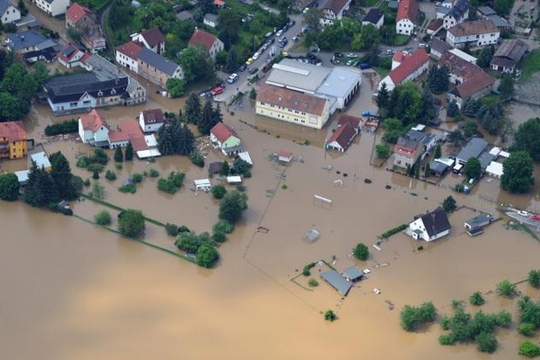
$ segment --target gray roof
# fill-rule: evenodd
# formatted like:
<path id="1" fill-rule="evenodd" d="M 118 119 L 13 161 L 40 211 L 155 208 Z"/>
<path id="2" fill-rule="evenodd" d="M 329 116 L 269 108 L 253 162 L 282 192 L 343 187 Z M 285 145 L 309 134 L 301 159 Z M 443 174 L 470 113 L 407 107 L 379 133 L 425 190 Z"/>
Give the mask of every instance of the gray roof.
<path id="1" fill-rule="evenodd" d="M 509 23 L 503 18 L 496 14 L 494 15 L 492 15 L 488 16 L 489 20 L 490 20 L 494 23 L 496 27 L 501 28 L 513 28 L 511 24 Z"/>
<path id="2" fill-rule="evenodd" d="M 377 24 L 380 19 L 384 16 L 384 13 L 381 9 L 377 8 L 373 8 L 369 10 L 369 11 L 364 17 L 362 20 L 364 22 L 368 22 L 373 24 Z"/>
<path id="3" fill-rule="evenodd" d="M 0 0 L 0 15 L 3 15 L 11 5 L 11 3 L 7 0 Z"/>
<path id="4" fill-rule="evenodd" d="M 18 50 L 23 49 L 29 47 L 33 47 L 43 43 L 48 40 L 40 33 L 33 30 L 29 30 L 21 32 L 7 35 L 9 42 L 7 46 L 13 50 Z"/>
<path id="5" fill-rule="evenodd" d="M 349 267 L 343 271 L 343 276 L 354 281 L 361 279 L 363 276 L 364 275 L 363 272 L 356 267 L 355 266 L 351 266 Z"/>
<path id="6" fill-rule="evenodd" d="M 456 158 L 465 162 L 467 162 L 470 158 L 474 157 L 478 158 L 483 151 L 484 151 L 488 144 L 486 141 L 480 138 L 472 138 L 467 144 L 459 153 Z"/>
<path id="7" fill-rule="evenodd" d="M 317 89 L 315 94 L 325 95 L 337 98 L 342 98 L 346 97 L 354 86 L 361 82 L 362 75 L 361 72 L 350 69 L 335 67 L 330 72 Z"/>
<path id="8" fill-rule="evenodd" d="M 435 136 L 432 134 L 426 133 L 419 131 L 415 130 L 411 130 L 404 136 L 411 140 L 417 141 L 425 146 L 426 146 L 432 141 Z"/>
<path id="9" fill-rule="evenodd" d="M 430 52 L 436 51 L 442 55 L 443 54 L 447 51 L 453 48 L 451 46 L 442 40 L 436 37 L 432 40 L 431 44 L 431 48 Z"/>
<path id="10" fill-rule="evenodd" d="M 212 22 L 217 24 L 218 20 L 218 15 L 212 14 L 206 14 L 204 17 L 204 19 Z"/>
<path id="11" fill-rule="evenodd" d="M 451 228 L 446 212 L 440 207 L 435 210 L 431 212 L 421 216 L 422 221 L 429 236 L 432 237 Z"/>
<path id="12" fill-rule="evenodd" d="M 450 10 L 446 15 L 447 16 L 451 16 L 456 19 L 460 19 L 465 13 L 469 8 L 469 1 L 467 0 L 458 0 L 458 1 Z"/>
<path id="13" fill-rule="evenodd" d="M 314 93 L 324 80 L 331 73 L 331 68 L 304 63 L 290 59 L 284 59 L 278 64 L 274 64 L 271 72 L 266 81 L 266 84 L 284 87 L 294 90 L 306 92 Z"/>
<path id="14" fill-rule="evenodd" d="M 493 218 L 490 214 L 486 214 L 482 213 L 475 217 L 464 222 L 472 228 L 481 227 L 486 225 L 490 223 L 493 219 Z"/>
<path id="15" fill-rule="evenodd" d="M 430 170 L 435 173 L 441 175 L 448 169 L 448 167 L 447 165 L 436 161 L 432 161 L 429 165 L 430 166 Z"/>
<path id="16" fill-rule="evenodd" d="M 320 274 L 321 278 L 322 278 L 338 291 L 341 295 L 346 296 L 352 286 L 352 283 L 348 281 L 340 274 L 334 270 L 330 270 Z"/>
<path id="17" fill-rule="evenodd" d="M 139 59 L 144 62 L 161 71 L 171 76 L 173 75 L 176 70 L 179 66 L 179 65 L 170 60 L 169 60 L 162 56 L 144 47 L 143 47 L 139 55 Z"/>
<path id="18" fill-rule="evenodd" d="M 176 15 L 177 20 L 182 21 L 186 21 L 193 18 L 193 14 L 189 11 L 186 10 L 181 12 Z"/>
<path id="19" fill-rule="evenodd" d="M 486 151 L 484 151 L 478 158 L 479 161 L 481 165 L 482 170 L 486 171 L 485 170 L 488 166 L 496 157 L 496 156 Z"/>
<path id="20" fill-rule="evenodd" d="M 479 7 L 478 10 L 479 12 L 486 16 L 492 15 L 496 15 L 496 13 L 491 7 L 487 6 L 481 6 L 483 7 Z"/>
<path id="21" fill-rule="evenodd" d="M 436 6 L 436 13 L 441 14 L 443 14 L 445 17 L 450 11 L 450 9 L 445 7 L 440 6 Z"/>
<path id="22" fill-rule="evenodd" d="M 521 40 L 517 39 L 513 39 L 511 40 L 504 40 L 495 53 L 493 57 L 505 57 L 517 62 L 520 61 L 528 50 L 528 45 Z"/>
<path id="23" fill-rule="evenodd" d="M 389 0 L 388 3 L 388 7 L 391 9 L 397 9 L 398 7 L 398 1 L 394 0 Z"/>

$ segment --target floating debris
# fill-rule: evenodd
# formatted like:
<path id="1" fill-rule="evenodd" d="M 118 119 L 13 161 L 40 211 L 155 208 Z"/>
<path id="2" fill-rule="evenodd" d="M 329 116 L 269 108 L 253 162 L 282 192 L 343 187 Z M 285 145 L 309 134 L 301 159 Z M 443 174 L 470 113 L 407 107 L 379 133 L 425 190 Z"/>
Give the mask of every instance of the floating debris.
<path id="1" fill-rule="evenodd" d="M 376 244 L 373 244 L 373 246 L 376 250 L 381 251 L 383 250 Z"/>
<path id="2" fill-rule="evenodd" d="M 387 300 L 385 300 L 385 302 L 388 306 L 389 310 L 393 310 L 395 306 L 394 305 L 391 301 Z"/>

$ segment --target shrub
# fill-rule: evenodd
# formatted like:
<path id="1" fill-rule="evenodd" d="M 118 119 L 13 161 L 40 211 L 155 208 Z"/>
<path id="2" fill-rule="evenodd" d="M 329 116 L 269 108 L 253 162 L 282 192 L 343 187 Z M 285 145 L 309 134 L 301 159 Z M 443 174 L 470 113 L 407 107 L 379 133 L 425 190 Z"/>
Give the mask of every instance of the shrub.
<path id="1" fill-rule="evenodd" d="M 196 150 L 195 150 L 191 152 L 189 156 L 192 163 L 193 164 L 197 166 L 202 168 L 205 164 L 204 157 Z"/>
<path id="2" fill-rule="evenodd" d="M 413 331 L 419 328 L 421 325 L 432 322 L 434 321 L 437 315 L 437 310 L 431 302 L 427 302 L 417 307 L 406 305 L 402 310 L 400 316 L 401 321 L 401 325 L 405 331 Z"/>
<path id="3" fill-rule="evenodd" d="M 62 134 L 77 133 L 78 131 L 78 121 L 74 119 L 70 120 L 67 120 L 60 123 L 48 125 L 46 126 L 44 131 L 46 136 L 52 136 Z"/>
<path id="4" fill-rule="evenodd" d="M 285 184 L 282 184 L 281 187 L 282 190 L 287 190 L 288 188 L 289 187 Z"/>
<path id="5" fill-rule="evenodd" d="M 140 235 L 144 232 L 145 228 L 145 220 L 143 215 L 141 211 L 129 209 L 120 213 L 119 215 L 118 230 L 124 235 L 130 237 L 136 237 Z"/>
<path id="6" fill-rule="evenodd" d="M 444 335 L 440 335 L 438 339 L 440 344 L 443 345 L 454 345 L 456 342 L 455 337 L 451 334 L 442 334 Z"/>
<path id="7" fill-rule="evenodd" d="M 102 226 L 110 224 L 112 220 L 111 214 L 107 211 L 104 210 L 99 212 L 94 216 L 94 220 L 98 225 L 102 225 Z"/>
<path id="8" fill-rule="evenodd" d="M 156 170 L 152 168 L 153 169 L 150 169 L 148 173 L 149 175 L 149 176 L 154 178 L 159 176 L 159 172 Z"/>
<path id="9" fill-rule="evenodd" d="M 187 232 L 190 232 L 190 229 L 188 227 L 181 225 L 183 226 L 179 226 L 178 228 L 178 232 L 179 234 Z"/>
<path id="10" fill-rule="evenodd" d="M 304 267 L 302 272 L 303 276 L 309 277 L 311 274 L 310 270 L 317 264 L 313 263 L 310 263 L 305 266 Z"/>
<path id="11" fill-rule="evenodd" d="M 390 145 L 387 143 L 384 143 L 376 145 L 376 154 L 378 158 L 385 159 L 389 157 L 390 155 Z"/>
<path id="12" fill-rule="evenodd" d="M 381 238 L 386 239 L 406 229 L 408 226 L 407 224 L 403 224 L 399 226 L 388 231 L 384 233 L 380 236 Z"/>
<path id="13" fill-rule="evenodd" d="M 477 291 L 470 296 L 469 299 L 470 304 L 474 306 L 480 306 L 484 304 L 485 302 L 485 300 L 482 295 L 479 291 Z"/>
<path id="14" fill-rule="evenodd" d="M 317 287 L 319 284 L 317 280 L 313 278 L 311 278 L 310 280 L 309 278 L 308 285 L 311 287 Z"/>
<path id="15" fill-rule="evenodd" d="M 477 343 L 477 347 L 479 351 L 483 352 L 492 353 L 497 349 L 498 344 L 497 340 L 493 334 L 485 332 L 478 335 L 477 335 L 475 339 Z"/>
<path id="16" fill-rule="evenodd" d="M 213 232 L 222 232 L 226 234 L 229 234 L 233 232 L 234 230 L 234 224 L 231 223 L 225 220 L 219 220 L 213 227 Z"/>
<path id="17" fill-rule="evenodd" d="M 540 346 L 537 345 L 529 341 L 525 341 L 520 344 L 519 351 L 519 355 L 525 356 L 531 358 L 537 357 L 540 356 Z"/>
<path id="18" fill-rule="evenodd" d="M 529 285 L 530 285 L 535 288 L 539 288 L 540 286 L 540 270 L 531 270 L 528 275 L 528 280 L 527 278 Z"/>
<path id="19" fill-rule="evenodd" d="M 117 170 L 121 170 L 123 167 L 122 163 L 116 163 L 115 165 L 115 169 Z"/>
<path id="20" fill-rule="evenodd" d="M 197 264 L 202 267 L 207 268 L 211 268 L 214 264 L 219 258 L 219 254 L 213 245 L 207 242 L 203 242 L 200 246 L 197 251 Z"/>
<path id="21" fill-rule="evenodd" d="M 136 187 L 137 186 L 129 184 L 131 185 L 123 185 L 117 189 L 119 190 L 119 191 L 123 193 L 129 193 L 133 194 L 136 193 Z"/>
<path id="22" fill-rule="evenodd" d="M 529 337 L 531 337 L 535 334 L 536 330 L 535 326 L 533 324 L 527 323 L 523 323 L 518 326 L 518 332 L 523 335 Z"/>
<path id="23" fill-rule="evenodd" d="M 221 185 L 217 185 L 213 187 L 212 188 L 211 192 L 214 198 L 218 199 L 222 199 L 225 195 L 227 192 L 225 186 Z"/>
<path id="24" fill-rule="evenodd" d="M 368 259 L 369 255 L 369 251 L 368 247 L 364 244 L 363 243 L 359 243 L 353 250 L 353 253 L 356 258 L 362 261 L 364 261 Z"/>
<path id="25" fill-rule="evenodd" d="M 133 173 L 131 176 L 131 180 L 135 183 L 141 183 L 143 180 L 143 175 L 139 173 Z"/>
<path id="26" fill-rule="evenodd" d="M 212 236 L 212 240 L 218 243 L 222 243 L 226 241 L 226 234 L 223 232 L 214 232 Z"/>
<path id="27" fill-rule="evenodd" d="M 107 170 L 106 173 L 105 178 L 110 181 L 113 181 L 117 179 L 116 173 L 115 172 L 111 170 Z"/>
<path id="28" fill-rule="evenodd" d="M 84 155 L 79 158 L 76 163 L 76 166 L 81 168 L 85 168 L 91 163 L 90 158 L 86 155 Z"/>
<path id="29" fill-rule="evenodd" d="M 326 321 L 328 321 L 332 322 L 336 320 L 338 318 L 332 310 L 328 310 L 324 313 L 324 317 Z"/>
<path id="30" fill-rule="evenodd" d="M 176 193 L 177 189 L 181 187 L 185 177 L 185 174 L 182 172 L 171 172 L 167 179 L 161 178 L 157 181 L 157 186 L 159 190 L 172 194 Z"/>
<path id="31" fill-rule="evenodd" d="M 373 183 L 372 182 L 372 180 L 367 178 L 365 180 L 364 178 L 364 183 L 369 184 Z"/>
<path id="32" fill-rule="evenodd" d="M 89 172 L 98 172 L 98 173 L 103 171 L 104 169 L 104 165 L 95 163 L 91 163 L 93 164 L 89 164 L 86 168 Z"/>
<path id="33" fill-rule="evenodd" d="M 201 244 L 199 239 L 194 233 L 190 232 L 182 232 L 176 241 L 175 244 L 179 249 L 184 251 L 188 253 L 196 254 L 198 249 Z"/>
<path id="34" fill-rule="evenodd" d="M 165 225 L 165 229 L 166 231 L 168 236 L 174 237 L 178 235 L 178 226 L 177 226 L 173 224 L 168 223 Z"/>
<path id="35" fill-rule="evenodd" d="M 511 283 L 510 281 L 505 279 L 506 280 L 504 280 L 497 284 L 496 289 L 497 293 L 501 296 L 510 298 L 511 297 L 515 295 L 517 291 L 516 285 Z"/>
<path id="36" fill-rule="evenodd" d="M 84 180 L 83 185 L 85 187 L 89 187 L 91 185 L 90 178 L 89 180 L 88 178 Z"/>
<path id="37" fill-rule="evenodd" d="M 451 213 L 455 211 L 456 209 L 456 202 L 454 198 L 450 195 L 443 201 L 443 208 L 446 213 Z"/>

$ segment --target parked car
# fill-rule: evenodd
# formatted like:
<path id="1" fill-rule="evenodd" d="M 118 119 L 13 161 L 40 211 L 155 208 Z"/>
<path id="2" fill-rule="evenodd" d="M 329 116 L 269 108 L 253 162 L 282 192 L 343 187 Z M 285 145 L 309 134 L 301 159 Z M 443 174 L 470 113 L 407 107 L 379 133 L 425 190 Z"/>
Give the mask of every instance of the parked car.
<path id="1" fill-rule="evenodd" d="M 429 45 L 425 43 L 421 43 L 417 46 L 420 48 L 428 48 Z"/>
<path id="2" fill-rule="evenodd" d="M 304 14 L 306 14 L 309 10 L 311 8 L 307 7 L 301 12 Z"/>
<path id="3" fill-rule="evenodd" d="M 343 57 L 343 54 L 339 52 L 335 52 L 334 55 L 335 58 L 339 58 Z"/>
<path id="4" fill-rule="evenodd" d="M 220 86 L 215 87 L 211 92 L 210 91 L 211 96 L 215 96 L 219 94 L 223 93 L 224 89 Z"/>
<path id="5" fill-rule="evenodd" d="M 358 67 L 363 70 L 365 69 L 369 69 L 371 67 L 370 64 L 366 63 L 361 63 L 357 64 L 357 66 Z"/>
<path id="6" fill-rule="evenodd" d="M 529 213 L 528 212 L 523 210 L 519 210 L 518 213 L 519 215 L 524 216 L 529 216 Z"/>
<path id="7" fill-rule="evenodd" d="M 247 66 L 246 64 L 242 64 L 239 68 L 238 70 L 241 72 L 245 71 L 247 67 Z"/>
<path id="8" fill-rule="evenodd" d="M 299 39 L 297 38 L 299 37 L 294 36 L 296 37 L 294 37 L 291 39 L 293 43 L 297 43 Z"/>
<path id="9" fill-rule="evenodd" d="M 362 111 L 362 116 L 370 116 L 375 114 L 370 111 Z"/>
<path id="10" fill-rule="evenodd" d="M 276 36 L 277 37 L 279 38 L 280 37 L 283 35 L 283 29 L 282 31 L 281 29 L 277 31 Z"/>
<path id="11" fill-rule="evenodd" d="M 287 45 L 288 42 L 285 38 L 285 40 L 280 42 L 279 45 L 282 49 L 283 48 Z"/>
<path id="12" fill-rule="evenodd" d="M 348 58 L 352 58 L 356 57 L 356 55 L 352 53 L 348 53 L 347 56 Z"/>
<path id="13" fill-rule="evenodd" d="M 233 84 L 234 83 L 238 80 L 239 76 L 237 73 L 235 73 L 231 74 L 228 78 L 227 81 L 229 84 Z"/>
<path id="14" fill-rule="evenodd" d="M 348 60 L 346 64 L 348 66 L 349 66 L 353 65 L 354 61 L 355 60 Z"/>
<path id="15" fill-rule="evenodd" d="M 257 60 L 259 58 L 260 54 L 261 53 L 257 52 L 253 54 L 252 57 L 253 60 Z"/>
<path id="16" fill-rule="evenodd" d="M 256 67 L 250 69 L 249 70 L 248 72 L 253 75 L 253 74 L 257 73 L 259 69 Z"/>
<path id="17" fill-rule="evenodd" d="M 292 27 L 296 24 L 295 20 L 290 20 L 288 24 L 289 29 L 290 28 Z"/>
<path id="18" fill-rule="evenodd" d="M 392 55 L 396 52 L 392 49 L 387 49 L 385 52 L 386 55 Z"/>
<path id="19" fill-rule="evenodd" d="M 304 34 L 308 32 L 308 28 L 307 27 L 303 27 L 302 30 L 302 31 Z"/>
<path id="20" fill-rule="evenodd" d="M 246 65 L 251 65 L 253 62 L 254 61 L 253 58 L 249 58 L 246 62 Z"/>

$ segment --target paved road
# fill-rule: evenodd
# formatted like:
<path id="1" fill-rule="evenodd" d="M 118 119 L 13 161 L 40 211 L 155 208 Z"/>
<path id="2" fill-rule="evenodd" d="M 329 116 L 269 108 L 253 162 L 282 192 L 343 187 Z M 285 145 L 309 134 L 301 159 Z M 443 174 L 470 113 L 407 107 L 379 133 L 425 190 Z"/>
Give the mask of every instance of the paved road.
<path id="1" fill-rule="evenodd" d="M 37 18 L 45 27 L 59 34 L 61 39 L 66 43 L 70 41 L 69 37 L 67 35 L 67 31 L 65 27 L 65 22 L 58 19 L 50 16 L 45 13 L 41 10 L 33 3 L 28 0 L 23 0 L 30 14 Z"/>

